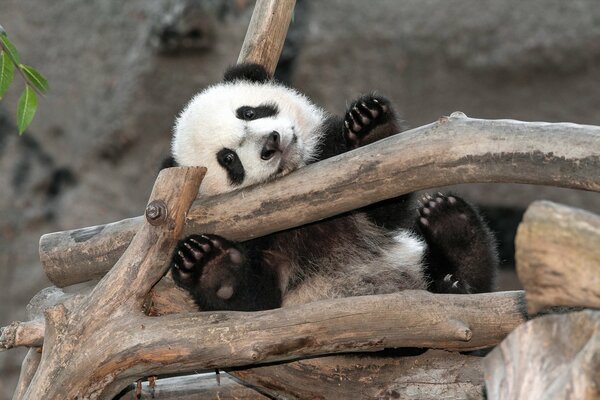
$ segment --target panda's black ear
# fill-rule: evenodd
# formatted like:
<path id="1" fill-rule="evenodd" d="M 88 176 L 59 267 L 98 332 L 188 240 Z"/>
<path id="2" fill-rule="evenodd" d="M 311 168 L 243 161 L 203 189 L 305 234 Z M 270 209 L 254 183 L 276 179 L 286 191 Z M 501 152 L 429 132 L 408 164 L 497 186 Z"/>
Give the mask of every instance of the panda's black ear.
<path id="1" fill-rule="evenodd" d="M 229 68 L 225 73 L 224 78 L 224 82 L 229 82 L 237 80 L 245 80 L 253 82 L 263 83 L 268 82 L 272 78 L 263 66 L 258 64 L 250 63 L 242 63 Z"/>

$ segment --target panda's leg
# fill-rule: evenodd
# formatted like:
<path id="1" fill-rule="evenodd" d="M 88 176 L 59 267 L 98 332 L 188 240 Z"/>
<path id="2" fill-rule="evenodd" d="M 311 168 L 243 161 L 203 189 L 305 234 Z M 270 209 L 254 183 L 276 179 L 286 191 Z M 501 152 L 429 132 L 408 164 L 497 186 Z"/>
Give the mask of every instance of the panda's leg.
<path id="1" fill-rule="evenodd" d="M 438 194 L 434 196 L 428 195 L 421 200 L 422 205 L 418 210 L 419 215 L 417 221 L 418 229 L 424 237 L 428 247 L 425 255 L 426 271 L 430 279 L 430 291 L 444 293 L 468 293 L 489 292 L 493 289 L 496 272 L 499 262 L 493 235 L 476 210 L 469 204 L 458 196 Z"/>
<path id="2" fill-rule="evenodd" d="M 385 97 L 373 95 L 366 95 L 359 98 L 352 103 L 345 115 L 342 128 L 344 140 L 349 150 L 366 145 L 403 131 L 402 124 L 390 102 Z M 412 228 L 414 203 L 412 193 L 382 201 L 363 208 L 370 220 L 378 225 L 390 230 L 395 230 L 401 228 L 407 229 Z"/>
<path id="3" fill-rule="evenodd" d="M 179 242 L 174 252 L 171 263 L 171 270 L 175 282 L 189 292 L 202 311 L 221 310 L 251 311 L 278 308 L 281 304 L 281 294 L 276 271 L 264 263 L 260 252 L 256 251 L 256 246 L 245 247 L 241 244 L 228 241 L 218 235 L 191 235 Z"/>

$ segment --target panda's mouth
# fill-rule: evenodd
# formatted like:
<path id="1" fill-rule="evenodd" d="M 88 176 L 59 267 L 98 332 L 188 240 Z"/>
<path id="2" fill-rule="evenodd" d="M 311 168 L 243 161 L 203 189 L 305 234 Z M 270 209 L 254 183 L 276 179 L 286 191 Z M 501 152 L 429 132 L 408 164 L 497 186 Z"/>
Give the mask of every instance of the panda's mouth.
<path id="1" fill-rule="evenodd" d="M 279 176 L 284 175 L 300 167 L 302 159 L 298 146 L 298 136 L 294 133 L 290 141 L 281 152 L 280 160 L 279 165 L 274 175 Z"/>

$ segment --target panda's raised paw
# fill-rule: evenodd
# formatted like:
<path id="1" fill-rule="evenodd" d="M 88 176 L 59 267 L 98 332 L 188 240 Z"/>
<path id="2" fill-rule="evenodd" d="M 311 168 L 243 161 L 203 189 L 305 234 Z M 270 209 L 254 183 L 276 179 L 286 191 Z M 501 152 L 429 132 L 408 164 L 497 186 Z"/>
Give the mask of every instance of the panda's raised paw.
<path id="1" fill-rule="evenodd" d="M 230 299 L 234 295 L 241 273 L 240 268 L 243 262 L 243 255 L 240 250 L 236 248 L 234 243 L 216 235 L 191 235 L 179 242 L 174 252 L 171 263 L 171 269 L 174 280 L 180 285 L 189 290 L 198 302 L 198 297 L 223 301 Z"/>
<path id="2" fill-rule="evenodd" d="M 399 128 L 396 126 L 394 114 L 389 101 L 385 97 L 371 95 L 361 97 L 352 103 L 345 115 L 343 130 L 344 137 L 350 148 L 356 148 L 369 143 L 398 132 Z M 387 124 L 392 124 L 385 133 L 379 132 L 375 132 L 376 128 Z"/>

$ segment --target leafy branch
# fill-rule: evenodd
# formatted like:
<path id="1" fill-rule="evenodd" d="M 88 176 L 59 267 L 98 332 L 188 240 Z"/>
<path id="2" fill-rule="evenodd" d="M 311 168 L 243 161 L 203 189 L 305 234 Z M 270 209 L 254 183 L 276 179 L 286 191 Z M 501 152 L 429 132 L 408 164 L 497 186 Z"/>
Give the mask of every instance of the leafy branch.
<path id="1" fill-rule="evenodd" d="M 2 99 L 13 81 L 15 69 L 25 81 L 25 88 L 20 97 L 18 102 L 17 115 L 17 125 L 19 134 L 23 133 L 32 121 L 37 109 L 37 95 L 43 96 L 48 91 L 49 87 L 48 82 L 41 73 L 32 67 L 21 63 L 18 51 L 9 39 L 4 29 L 0 26 L 0 100 Z"/>

